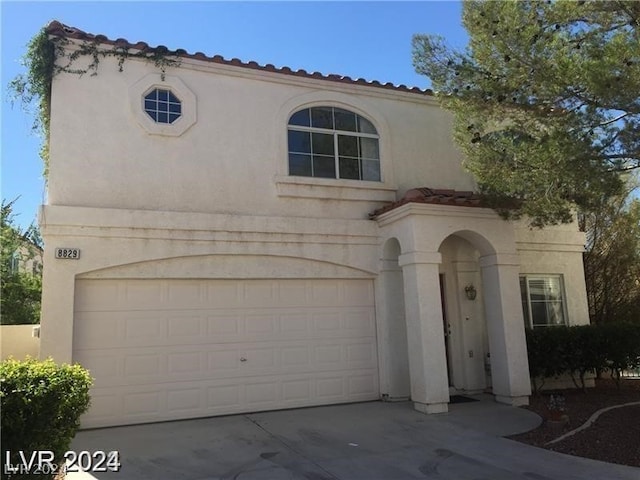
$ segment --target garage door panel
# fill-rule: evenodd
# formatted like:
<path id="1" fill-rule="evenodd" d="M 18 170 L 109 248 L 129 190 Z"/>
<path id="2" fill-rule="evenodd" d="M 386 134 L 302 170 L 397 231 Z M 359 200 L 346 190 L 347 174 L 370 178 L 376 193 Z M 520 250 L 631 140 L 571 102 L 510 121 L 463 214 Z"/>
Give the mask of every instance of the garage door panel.
<path id="1" fill-rule="evenodd" d="M 311 373 L 358 368 L 370 368 L 376 361 L 374 338 L 362 343 L 354 343 L 349 337 L 327 343 L 316 341 L 297 342 L 293 344 L 286 342 L 276 342 L 269 344 L 264 342 L 228 345 L 158 346 L 139 348 L 133 353 L 126 348 L 94 350 L 76 350 L 75 360 L 89 368 L 93 375 L 100 378 L 101 385 L 113 387 L 140 384 L 153 384 L 158 382 L 218 378 L 249 377 L 257 375 L 271 375 L 277 373 Z"/>
<path id="2" fill-rule="evenodd" d="M 94 389 L 104 387 L 118 383 L 114 380 L 121 376 L 120 372 L 122 368 L 122 363 L 124 360 L 118 357 L 111 352 L 95 352 L 89 355 L 83 355 L 76 352 L 72 361 L 79 363 L 89 371 L 94 380 Z"/>
<path id="3" fill-rule="evenodd" d="M 166 319 L 161 317 L 152 316 L 145 314 L 143 315 L 133 315 L 125 318 L 125 335 L 126 341 L 134 344 L 143 342 L 145 345 L 147 342 L 154 343 L 156 342 L 161 343 L 167 339 L 166 326 Z"/>
<path id="4" fill-rule="evenodd" d="M 227 313 L 207 314 L 207 337 L 213 337 L 220 341 L 226 338 L 232 340 L 240 335 L 240 331 L 242 327 L 243 317 L 239 314 L 231 313 Z"/>
<path id="5" fill-rule="evenodd" d="M 334 376 L 319 378 L 316 383 L 316 392 L 318 397 L 324 401 L 329 401 L 336 400 L 339 398 L 344 398 L 346 395 L 345 382 L 346 384 L 345 378 L 341 375 L 332 375 Z"/>
<path id="6" fill-rule="evenodd" d="M 126 356 L 124 360 L 124 377 L 133 380 L 140 376 L 144 379 L 152 378 L 154 376 L 159 376 L 164 374 L 163 364 L 165 363 L 165 356 L 159 353 L 154 354 L 138 354 Z"/>
<path id="7" fill-rule="evenodd" d="M 222 410 L 231 410 L 236 409 L 243 403 L 241 399 L 242 389 L 242 385 L 232 384 L 224 384 L 220 385 L 214 385 L 207 388 L 207 395 L 209 411 Z"/>
<path id="8" fill-rule="evenodd" d="M 245 395 L 246 393 L 246 403 L 253 408 L 260 408 L 260 404 L 268 404 L 262 406 L 266 407 L 278 402 L 279 398 L 279 390 L 277 381 L 267 382 L 264 381 L 246 385 Z"/>
<path id="9" fill-rule="evenodd" d="M 206 282 L 206 305 L 224 305 L 230 308 L 241 308 L 243 304 L 242 299 L 242 282 L 219 281 L 213 280 Z"/>
<path id="10" fill-rule="evenodd" d="M 361 336 L 365 332 L 370 335 L 375 335 L 375 318 L 370 310 L 361 309 L 359 310 L 352 310 L 344 312 L 344 329 L 348 331 L 353 331 L 355 336 Z"/>
<path id="11" fill-rule="evenodd" d="M 285 345 L 279 348 L 280 353 L 281 365 L 286 368 L 310 368 L 308 367 L 311 355 L 310 351 L 312 349 L 307 345 Z"/>
<path id="12" fill-rule="evenodd" d="M 342 354 L 343 350 L 340 345 L 331 344 L 321 345 L 314 345 L 315 362 L 313 363 L 323 366 L 320 368 L 334 368 L 342 363 Z"/>
<path id="13" fill-rule="evenodd" d="M 122 327 L 119 321 L 112 312 L 76 312 L 74 320 L 74 347 L 81 346 L 88 349 L 119 345 L 123 340 Z"/>
<path id="14" fill-rule="evenodd" d="M 283 381 L 282 384 L 283 401 L 287 402 L 308 401 L 312 398 L 312 382 L 308 379 L 297 379 L 295 380 Z"/>
<path id="15" fill-rule="evenodd" d="M 296 283 L 282 283 L 278 284 L 278 292 L 277 290 L 278 298 L 277 305 L 280 307 L 304 307 L 311 306 L 309 300 L 308 288 L 304 280 Z"/>
<path id="16" fill-rule="evenodd" d="M 377 390 L 377 384 L 372 375 L 354 375 L 349 377 L 348 382 L 349 394 L 352 395 L 359 395 L 357 394 L 369 395 Z"/>
<path id="17" fill-rule="evenodd" d="M 222 374 L 228 371 L 237 369 L 240 363 L 240 357 L 236 348 L 231 349 L 227 348 L 219 351 L 211 351 L 207 352 L 207 359 L 208 371 L 214 372 L 218 372 L 218 374 Z"/>
<path id="18" fill-rule="evenodd" d="M 194 281 L 188 281 L 177 283 L 173 282 L 171 283 L 167 282 L 167 305 L 174 309 L 183 309 L 202 308 L 207 305 L 207 291 L 206 287 L 202 282 Z"/>
<path id="19" fill-rule="evenodd" d="M 179 412 L 183 411 L 188 412 L 202 408 L 202 397 L 203 393 L 201 388 L 186 388 L 184 389 L 179 389 L 168 391 L 167 396 L 167 411 L 172 412 Z"/>
<path id="20" fill-rule="evenodd" d="M 277 325 L 278 321 L 276 314 L 247 314 L 244 319 L 244 333 L 248 336 L 244 338 L 266 338 L 264 339 L 274 338 L 278 331 Z"/>
<path id="21" fill-rule="evenodd" d="M 297 312 L 293 313 L 285 312 L 280 315 L 279 319 L 280 329 L 280 334 L 290 336 L 288 337 L 306 338 L 311 330 L 310 319 L 308 313 L 301 313 Z"/>
<path id="22" fill-rule="evenodd" d="M 91 393 L 91 402 L 90 407 L 91 421 L 91 425 L 96 426 L 104 426 L 111 425 L 115 417 L 115 412 L 119 413 L 123 411 L 122 398 L 122 393 L 112 393 L 99 389 L 94 388 Z"/>
<path id="23" fill-rule="evenodd" d="M 314 305 L 341 305 L 344 303 L 344 299 L 340 297 L 341 289 L 341 285 L 336 282 L 320 282 L 316 283 L 310 284 L 311 294 L 311 298 Z"/>
<path id="24" fill-rule="evenodd" d="M 76 312 L 89 311 L 95 312 L 104 311 L 109 311 L 117 309 L 119 296 L 119 291 L 121 283 L 108 281 L 102 282 L 95 281 L 91 282 L 88 281 L 76 282 L 75 295 L 75 303 L 74 308 Z"/>
<path id="25" fill-rule="evenodd" d="M 124 294 L 118 299 L 120 303 L 118 305 L 119 309 L 129 309 L 133 304 L 138 310 L 155 309 L 159 305 L 165 303 L 166 293 L 166 282 L 143 282 L 129 281 L 124 284 Z"/>
<path id="26" fill-rule="evenodd" d="M 154 416 L 159 415 L 161 411 L 160 406 L 162 399 L 162 392 L 156 391 L 151 392 L 131 393 L 124 396 L 124 412 L 125 416 L 147 415 Z"/>
<path id="27" fill-rule="evenodd" d="M 256 281 L 244 282 L 242 284 L 242 302 L 244 307 L 249 308 L 267 308 L 279 306 L 278 298 L 277 285 L 272 281 L 263 280 L 265 281 L 255 280 Z"/>
<path id="28" fill-rule="evenodd" d="M 126 346 L 133 347 L 152 345 L 164 346 L 181 344 L 186 345 L 216 343 L 236 343 L 240 341 L 271 341 L 283 339 L 297 340 L 311 337 L 318 338 L 360 338 L 364 335 L 375 337 L 375 328 L 373 312 L 362 309 L 343 311 L 329 309 L 324 312 L 314 310 L 306 313 L 293 315 L 278 313 L 262 315 L 251 312 L 247 314 L 231 314 L 226 312 L 215 316 L 201 313 L 181 312 L 177 313 L 156 311 L 140 312 L 78 312 L 75 319 L 74 336 L 74 343 L 84 349 Z"/>
<path id="29" fill-rule="evenodd" d="M 375 359 L 375 347 L 370 343 L 363 343 L 359 344 L 355 344 L 347 345 L 346 352 L 346 358 L 350 367 L 353 367 L 363 365 L 370 365 Z"/>
<path id="30" fill-rule="evenodd" d="M 201 338 L 207 334 L 207 323 L 206 316 L 183 314 L 176 317 L 169 317 L 167 321 L 167 330 L 168 338 L 174 339 L 183 337 L 190 342 L 195 338 Z"/>
<path id="31" fill-rule="evenodd" d="M 372 281 L 362 280 L 255 280 L 236 281 L 224 280 L 104 280 L 82 280 L 77 283 L 75 311 L 123 311 L 155 309 L 161 306 L 169 309 L 198 308 L 209 305 L 217 305 L 231 308 L 312 307 L 323 307 L 330 305 L 345 307 L 352 306 L 370 306 L 374 300 Z"/>
<path id="32" fill-rule="evenodd" d="M 370 400 L 377 397 L 377 370 L 366 372 L 347 372 L 343 374 L 289 375 L 270 378 L 253 377 L 240 384 L 226 380 L 210 381 L 183 382 L 170 389 L 162 388 L 162 384 L 145 386 L 135 385 L 128 390 L 105 394 L 104 390 L 92 394 L 91 422 L 88 426 L 83 416 L 83 426 L 95 427 L 122 424 L 140 423 L 182 418 L 193 418 L 215 415 L 345 402 Z"/>
<path id="33" fill-rule="evenodd" d="M 88 367 L 96 380 L 92 393 L 93 407 L 82 419 L 84 427 L 126 424 L 372 399 L 378 398 L 378 385 L 373 288 L 371 280 L 96 280 L 78 280 L 74 332 L 74 360 Z"/>
<path id="34" fill-rule="evenodd" d="M 328 336 L 332 335 L 336 336 L 340 334 L 342 329 L 342 316 L 340 311 L 326 311 L 324 312 L 316 312 L 312 314 L 314 333 L 316 333 L 324 336 Z"/>
<path id="35" fill-rule="evenodd" d="M 174 374 L 183 375 L 193 371 L 199 372 L 205 370 L 207 365 L 206 358 L 206 352 L 195 351 L 197 352 L 185 352 L 175 353 L 167 355 L 167 374 Z"/>
<path id="36" fill-rule="evenodd" d="M 363 306 L 370 305 L 374 302 L 374 292 L 372 282 L 343 282 L 343 292 L 348 305 L 356 306 L 361 305 Z"/>

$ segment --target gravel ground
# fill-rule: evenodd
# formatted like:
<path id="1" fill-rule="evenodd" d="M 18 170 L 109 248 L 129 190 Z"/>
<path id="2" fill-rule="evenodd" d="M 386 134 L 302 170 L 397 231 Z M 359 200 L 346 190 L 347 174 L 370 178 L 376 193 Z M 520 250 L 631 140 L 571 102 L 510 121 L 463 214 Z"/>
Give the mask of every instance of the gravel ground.
<path id="1" fill-rule="evenodd" d="M 553 445 L 545 445 L 550 441 L 580 426 L 594 413 L 600 409 L 615 405 L 640 401 L 640 379 L 623 380 L 623 384 L 619 390 L 611 380 L 597 380 L 596 387 L 585 393 L 578 390 L 564 390 L 556 393 L 561 393 L 565 396 L 568 421 L 565 425 L 554 424 L 546 421 L 538 428 L 529 432 L 509 437 L 516 441 L 567 454 L 620 464 L 640 467 L 640 406 L 631 406 L 619 408 L 603 413 L 592 426 Z M 527 407 L 545 419 L 549 418 L 549 411 L 547 407 L 550 392 L 545 392 L 539 396 L 531 396 L 531 404 Z"/>

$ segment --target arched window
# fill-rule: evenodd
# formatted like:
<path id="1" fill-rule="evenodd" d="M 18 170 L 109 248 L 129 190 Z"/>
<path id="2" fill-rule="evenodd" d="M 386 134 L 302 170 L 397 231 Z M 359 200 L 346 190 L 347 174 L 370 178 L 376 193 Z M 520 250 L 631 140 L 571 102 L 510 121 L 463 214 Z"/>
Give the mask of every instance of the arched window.
<path id="1" fill-rule="evenodd" d="M 371 181 L 381 181 L 379 147 L 378 143 L 379 137 L 375 128 L 371 122 L 358 114 L 338 107 L 323 106 L 309 108 L 297 111 L 290 117 L 288 127 L 289 175 L 299 176 L 347 179 Z"/>

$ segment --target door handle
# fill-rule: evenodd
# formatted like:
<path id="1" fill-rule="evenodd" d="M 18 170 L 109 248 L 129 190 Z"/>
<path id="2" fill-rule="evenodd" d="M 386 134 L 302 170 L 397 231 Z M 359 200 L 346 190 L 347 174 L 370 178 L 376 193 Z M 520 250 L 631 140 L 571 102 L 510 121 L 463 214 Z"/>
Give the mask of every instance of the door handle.
<path id="1" fill-rule="evenodd" d="M 248 360 L 244 357 L 241 357 L 240 360 L 241 362 L 245 362 Z"/>

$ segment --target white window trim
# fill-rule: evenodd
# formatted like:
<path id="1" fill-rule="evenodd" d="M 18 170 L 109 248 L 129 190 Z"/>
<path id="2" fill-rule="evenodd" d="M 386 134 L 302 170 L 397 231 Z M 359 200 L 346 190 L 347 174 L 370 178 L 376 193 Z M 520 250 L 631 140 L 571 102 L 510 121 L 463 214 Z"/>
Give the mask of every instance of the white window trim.
<path id="1" fill-rule="evenodd" d="M 315 133 L 319 133 L 327 135 L 332 135 L 334 147 L 334 159 L 336 178 L 318 177 L 313 175 L 309 176 L 304 176 L 300 175 L 299 177 L 310 178 L 324 178 L 330 180 L 336 179 L 347 180 L 351 182 L 360 182 L 368 180 L 356 179 L 349 179 L 340 177 L 339 159 L 340 155 L 338 143 L 338 135 L 360 138 L 370 138 L 378 141 L 378 153 L 380 158 L 380 146 L 379 148 L 380 136 L 377 134 L 344 130 L 322 128 L 318 127 L 295 125 L 288 124 L 288 131 L 295 131 Z M 378 181 L 369 180 L 371 183 L 383 183 L 381 167 L 381 158 L 367 160 L 376 160 L 379 164 L 380 171 L 379 171 L 381 179 Z M 359 114 L 356 114 L 368 121 L 369 119 Z M 359 157 L 358 160 L 365 160 L 363 157 Z M 290 174 L 290 176 L 297 176 Z"/>
<path id="2" fill-rule="evenodd" d="M 197 113 L 196 96 L 178 77 L 153 73 L 147 75 L 129 87 L 129 100 L 131 111 L 138 124 L 150 134 L 166 136 L 180 136 L 197 122 Z M 170 90 L 180 99 L 182 106 L 181 116 L 171 124 L 155 122 L 146 112 L 144 106 L 144 99 L 146 95 L 156 88 Z"/>
<path id="3" fill-rule="evenodd" d="M 390 144 L 390 130 L 382 114 L 374 107 L 361 98 L 334 91 L 317 91 L 293 97 L 283 104 L 274 118 L 274 135 L 277 139 L 276 174 L 274 179 L 279 196 L 304 198 L 329 199 L 349 201 L 388 202 L 396 200 L 397 187 L 393 176 L 392 159 Z M 292 114 L 303 109 L 321 106 L 331 106 L 348 110 L 359 115 L 372 122 L 378 134 L 378 141 L 381 181 L 373 181 L 332 178 L 289 176 L 289 161 L 288 142 L 289 120 Z"/>
<path id="4" fill-rule="evenodd" d="M 533 274 L 527 273 L 525 274 L 520 274 L 520 279 L 525 279 L 526 295 L 528 313 L 525 317 L 526 327 L 531 329 L 538 328 L 545 328 L 559 326 L 566 326 L 570 325 L 567 307 L 567 298 L 563 274 Z M 564 323 L 558 325 L 554 324 L 534 325 L 533 320 L 533 315 L 531 301 L 531 297 L 529 289 L 529 280 L 534 279 L 548 279 L 550 278 L 558 279 L 559 281 L 560 294 L 562 306 L 562 312 Z"/>

